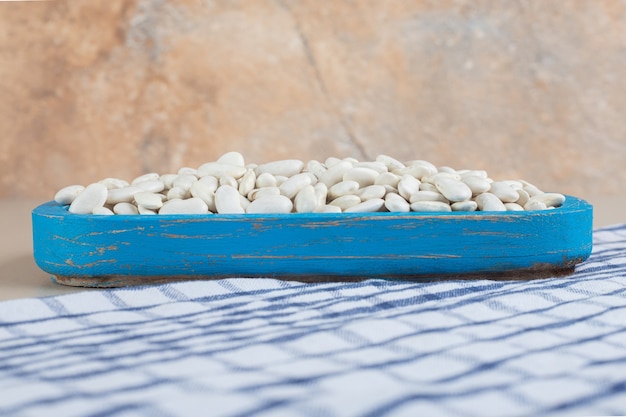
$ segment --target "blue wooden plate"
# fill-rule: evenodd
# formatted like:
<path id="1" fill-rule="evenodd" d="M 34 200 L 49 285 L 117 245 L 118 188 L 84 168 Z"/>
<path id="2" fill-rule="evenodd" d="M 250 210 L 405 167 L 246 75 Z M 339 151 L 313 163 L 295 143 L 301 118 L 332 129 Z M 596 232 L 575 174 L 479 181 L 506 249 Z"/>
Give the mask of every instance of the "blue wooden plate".
<path id="1" fill-rule="evenodd" d="M 273 277 L 306 281 L 363 279 L 368 278 L 434 279 L 451 277 L 522 278 L 569 273 L 590 255 L 592 247 L 592 206 L 583 200 L 568 195 L 563 206 L 552 210 L 515 212 L 375 213 L 236 215 L 81 215 L 69 213 L 66 207 L 51 201 L 35 208 L 32 214 L 35 261 L 39 267 L 52 275 L 56 282 L 73 286 L 105 287 L 145 284 L 190 279 L 210 279 L 235 276 L 252 277 Z"/>

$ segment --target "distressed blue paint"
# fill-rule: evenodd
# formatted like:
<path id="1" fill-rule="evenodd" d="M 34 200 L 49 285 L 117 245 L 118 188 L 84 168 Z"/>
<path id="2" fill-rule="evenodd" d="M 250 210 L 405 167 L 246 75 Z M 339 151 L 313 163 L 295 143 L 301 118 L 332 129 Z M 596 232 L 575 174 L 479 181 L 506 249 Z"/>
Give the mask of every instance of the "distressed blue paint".
<path id="1" fill-rule="evenodd" d="M 49 201 L 33 210 L 34 256 L 39 267 L 53 276 L 82 278 L 116 276 L 141 277 L 261 276 L 290 277 L 304 276 L 371 277 L 504 272 L 530 268 L 539 269 L 569 268 L 590 256 L 592 244 L 592 206 L 583 200 L 568 196 L 564 206 L 553 210 L 525 212 L 415 213 L 229 215 L 130 215 L 102 216 L 70 214 L 66 208 Z"/>

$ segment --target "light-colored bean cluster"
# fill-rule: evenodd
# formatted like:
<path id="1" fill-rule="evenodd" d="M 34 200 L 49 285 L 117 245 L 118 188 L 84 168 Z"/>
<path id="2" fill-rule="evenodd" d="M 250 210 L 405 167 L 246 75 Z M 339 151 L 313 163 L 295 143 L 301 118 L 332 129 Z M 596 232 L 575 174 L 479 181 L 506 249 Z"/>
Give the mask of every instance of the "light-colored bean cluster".
<path id="1" fill-rule="evenodd" d="M 492 181 L 484 170 L 456 170 L 449 167 L 437 167 L 428 161 L 416 160 L 403 163 L 387 155 L 379 155 L 375 161 L 361 162 L 353 158 L 340 159 L 332 157 L 323 162 L 312 160 L 307 163 L 297 160 L 283 160 L 260 164 L 246 164 L 242 155 L 237 152 L 228 152 L 215 161 L 206 163 L 196 169 L 185 167 L 174 174 L 147 173 L 129 182 L 115 178 L 107 178 L 87 186 L 74 185 L 63 188 L 55 196 L 55 201 L 62 205 L 69 205 L 69 212 L 81 214 L 132 214 L 287 213 L 392 212 L 497 211 L 542 210 L 561 206 L 566 198 L 561 194 L 543 192 L 535 186 L 523 180 Z"/>

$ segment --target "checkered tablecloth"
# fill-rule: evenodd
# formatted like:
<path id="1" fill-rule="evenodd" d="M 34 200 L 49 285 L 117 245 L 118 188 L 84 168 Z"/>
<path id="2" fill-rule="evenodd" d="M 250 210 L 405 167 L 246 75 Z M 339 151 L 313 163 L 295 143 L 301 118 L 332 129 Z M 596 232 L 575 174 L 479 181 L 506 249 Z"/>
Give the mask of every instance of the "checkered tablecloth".
<path id="1" fill-rule="evenodd" d="M 626 414 L 626 224 L 595 230 L 593 256 L 568 277 L 525 281 L 471 281 L 409 282 L 370 280 L 360 282 L 308 284 L 267 279 L 230 279 L 89 292 L 46 298 L 16 300 L 0 303 L 0 416 L 302 416 L 553 416 Z"/>

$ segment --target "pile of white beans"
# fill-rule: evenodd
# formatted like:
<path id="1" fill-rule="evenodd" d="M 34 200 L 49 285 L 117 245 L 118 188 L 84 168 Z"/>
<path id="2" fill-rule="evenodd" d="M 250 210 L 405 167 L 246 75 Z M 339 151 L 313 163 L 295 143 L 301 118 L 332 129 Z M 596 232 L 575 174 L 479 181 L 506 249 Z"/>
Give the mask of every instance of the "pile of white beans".
<path id="1" fill-rule="evenodd" d="M 73 185 L 63 188 L 56 193 L 55 200 L 59 205 L 69 205 L 69 212 L 79 214 L 111 215 L 148 214 L 223 214 L 284 213 L 397 212 L 502 211 L 543 210 L 558 207 L 565 201 L 565 196 L 557 193 L 546 193 L 524 180 L 495 181 L 489 178 L 486 171 L 437 167 L 425 160 L 414 160 L 403 163 L 387 155 L 380 155 L 373 161 L 361 162 L 353 158 L 329 158 L 322 162 L 313 159 L 307 163 L 299 160 L 283 160 L 260 164 L 246 164 L 240 152 L 228 152 L 215 161 L 206 163 L 197 168 L 183 167 L 175 174 L 147 173 L 129 182 L 115 178 L 107 178 L 87 186 Z"/>

